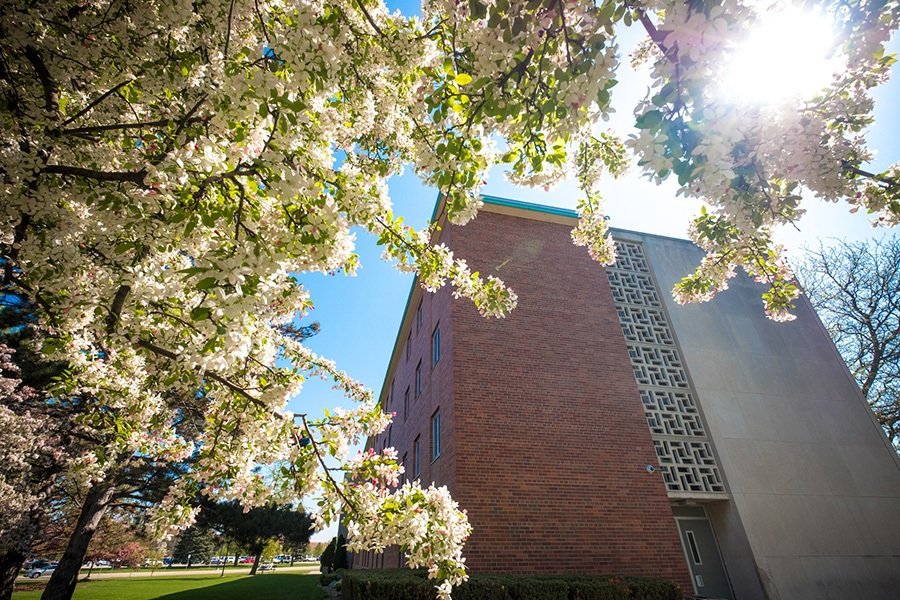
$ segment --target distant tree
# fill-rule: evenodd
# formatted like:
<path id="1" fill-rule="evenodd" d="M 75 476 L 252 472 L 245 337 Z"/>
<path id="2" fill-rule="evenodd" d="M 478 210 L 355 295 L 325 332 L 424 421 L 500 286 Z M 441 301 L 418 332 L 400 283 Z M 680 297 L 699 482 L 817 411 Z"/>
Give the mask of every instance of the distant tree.
<path id="1" fill-rule="evenodd" d="M 189 567 L 194 563 L 206 563 L 214 553 L 218 545 L 214 532 L 206 528 L 196 526 L 192 526 L 183 532 L 177 541 L 173 554 L 173 558 L 175 562 L 187 565 Z"/>
<path id="2" fill-rule="evenodd" d="M 114 566 L 139 567 L 148 554 L 152 545 L 145 540 L 132 514 L 125 512 L 120 512 L 110 518 L 104 519 L 92 539 L 87 552 L 85 558 L 93 563 L 99 560 L 105 560 L 111 562 Z"/>
<path id="3" fill-rule="evenodd" d="M 815 251 L 810 251 L 796 271 L 809 298 L 896 451 L 900 452 L 900 238 L 892 237 L 874 241 L 851 243 L 841 242 L 829 247 L 822 245 Z"/>
<path id="4" fill-rule="evenodd" d="M 204 504 L 197 518 L 197 526 L 217 531 L 236 541 L 240 545 L 246 547 L 254 559 L 250 574 L 255 576 L 262 554 L 268 542 L 278 540 L 282 543 L 296 546 L 307 543 L 311 532 L 312 522 L 306 513 L 286 506 L 268 505 L 247 511 L 236 501 L 220 503 L 209 503 Z"/>
<path id="5" fill-rule="evenodd" d="M 260 555 L 260 560 L 263 562 L 272 562 L 274 558 L 283 552 L 283 546 L 280 540 L 276 538 L 272 538 L 266 542 Z"/>
<path id="6" fill-rule="evenodd" d="M 111 560 L 115 566 L 119 567 L 136 568 L 140 567 L 147 556 L 147 547 L 139 541 L 133 540 L 122 545 L 114 552 Z"/>

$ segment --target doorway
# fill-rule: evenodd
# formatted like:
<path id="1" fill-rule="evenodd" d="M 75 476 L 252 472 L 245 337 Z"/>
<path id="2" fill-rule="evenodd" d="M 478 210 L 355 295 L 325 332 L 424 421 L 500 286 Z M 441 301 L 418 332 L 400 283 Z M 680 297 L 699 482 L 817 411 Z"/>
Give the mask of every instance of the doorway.
<path id="1" fill-rule="evenodd" d="M 673 507 L 680 537 L 696 595 L 702 598 L 729 600 L 733 600 L 729 581 L 719 551 L 714 532 L 703 507 Z"/>

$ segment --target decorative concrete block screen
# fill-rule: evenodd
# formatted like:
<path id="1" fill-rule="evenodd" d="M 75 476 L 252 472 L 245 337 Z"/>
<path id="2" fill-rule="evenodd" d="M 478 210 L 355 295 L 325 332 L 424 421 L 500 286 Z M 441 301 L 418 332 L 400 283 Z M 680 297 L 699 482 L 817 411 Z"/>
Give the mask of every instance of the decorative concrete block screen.
<path id="1" fill-rule="evenodd" d="M 640 243 L 617 240 L 617 262 L 606 269 L 610 286 L 659 461 L 670 496 L 687 497 L 694 495 L 724 494 L 726 490 L 700 416 L 681 353 L 675 342 L 668 317 Z"/>

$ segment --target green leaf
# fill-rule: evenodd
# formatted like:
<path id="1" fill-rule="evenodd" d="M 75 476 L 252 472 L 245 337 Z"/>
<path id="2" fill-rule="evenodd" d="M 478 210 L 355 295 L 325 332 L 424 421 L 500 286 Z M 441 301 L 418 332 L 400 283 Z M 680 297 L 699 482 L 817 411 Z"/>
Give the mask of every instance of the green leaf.
<path id="1" fill-rule="evenodd" d="M 213 277 L 206 277 L 198 282 L 195 287 L 199 290 L 205 290 L 210 289 L 216 286 L 218 282 L 217 278 Z"/>
<path id="2" fill-rule="evenodd" d="M 487 14 L 487 7 L 483 4 L 477 0 L 469 0 L 469 6 L 471 15 L 473 19 L 483 19 Z"/>
<path id="3" fill-rule="evenodd" d="M 656 109 L 645 113 L 636 119 L 635 126 L 639 129 L 658 129 L 662 122 L 662 113 Z"/>
<path id="4" fill-rule="evenodd" d="M 209 308 L 203 307 L 197 307 L 191 311 L 190 315 L 192 320 L 197 321 L 205 320 L 211 317 L 211 312 Z"/>
<path id="5" fill-rule="evenodd" d="M 458 73 L 454 79 L 455 83 L 462 86 L 467 85 L 472 82 L 473 78 L 469 75 L 464 73 Z"/>

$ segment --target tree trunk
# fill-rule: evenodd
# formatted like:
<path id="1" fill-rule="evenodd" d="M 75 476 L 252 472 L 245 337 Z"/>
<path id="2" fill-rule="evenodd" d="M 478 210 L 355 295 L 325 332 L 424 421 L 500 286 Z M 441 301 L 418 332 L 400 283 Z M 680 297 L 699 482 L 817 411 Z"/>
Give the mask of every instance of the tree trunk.
<path id="1" fill-rule="evenodd" d="M 236 548 L 236 553 L 234 559 L 233 565 L 236 566 L 240 565 L 239 564 L 239 552 L 240 548 L 238 548 L 237 550 Z"/>
<path id="2" fill-rule="evenodd" d="M 256 574 L 258 567 L 260 561 L 261 553 L 256 553 L 254 556 L 254 561 L 250 572 L 249 575 L 253 576 Z"/>
<path id="3" fill-rule="evenodd" d="M 75 527 L 64 553 L 57 567 L 53 573 L 42 595 L 40 600 L 70 600 L 76 586 L 80 568 L 83 563 L 89 544 L 114 494 L 114 487 L 104 484 L 99 484 L 92 487 L 87 494 Z"/>
<path id="4" fill-rule="evenodd" d="M 0 600 L 10 600 L 13 592 L 15 580 L 23 565 L 25 558 L 24 554 L 16 550 L 10 550 L 0 555 Z"/>

